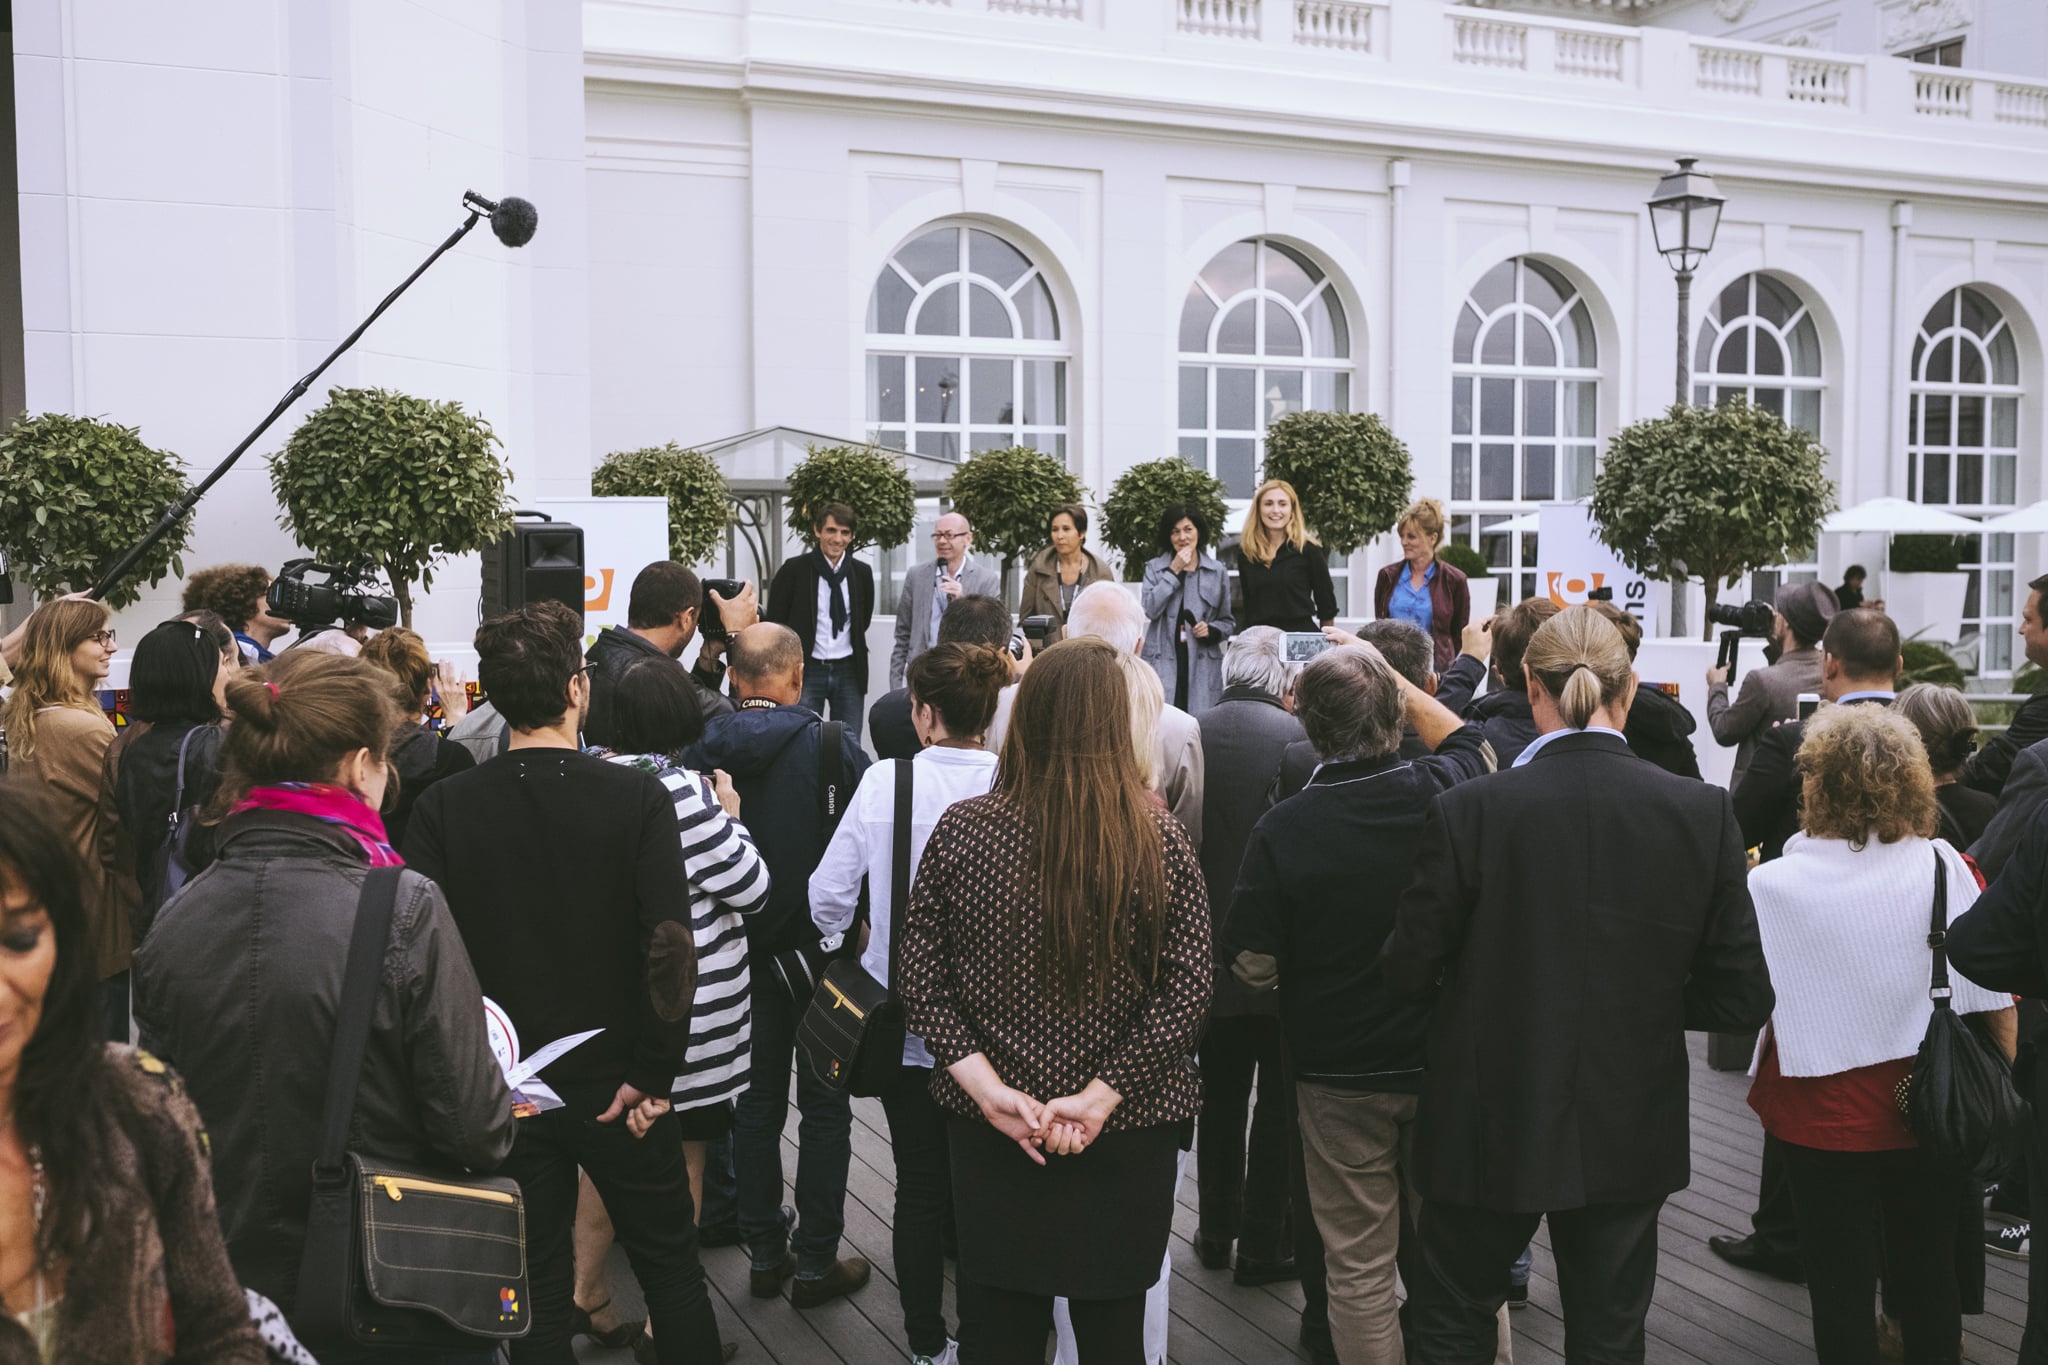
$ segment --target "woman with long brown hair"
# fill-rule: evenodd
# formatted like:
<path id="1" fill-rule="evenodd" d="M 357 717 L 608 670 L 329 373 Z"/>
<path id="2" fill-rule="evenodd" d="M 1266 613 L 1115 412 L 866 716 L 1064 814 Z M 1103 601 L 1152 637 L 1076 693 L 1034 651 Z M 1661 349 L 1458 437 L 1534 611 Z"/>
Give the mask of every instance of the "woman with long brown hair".
<path id="1" fill-rule="evenodd" d="M 1199 865 L 1182 829 L 1150 795 L 1131 737 L 1131 698 L 1114 649 L 1098 639 L 1070 638 L 1036 658 L 1018 690 L 993 793 L 953 805 L 931 832 L 903 918 L 900 968 L 909 1026 L 934 1054 L 933 1096 L 947 1112 L 959 1244 L 960 1358 L 964 1365 L 1042 1361 L 1055 1297 L 1068 1297 L 1083 1365 L 1141 1363 L 1145 1290 L 1157 1280 L 1171 1222 L 1177 1155 L 1201 1099 L 1192 1054 L 1213 985 L 1209 923 Z"/>
<path id="2" fill-rule="evenodd" d="M 1238 629 L 1265 624 L 1287 632 L 1313 632 L 1334 622 L 1338 612 L 1327 556 L 1318 541 L 1309 534 L 1303 509 L 1293 487 L 1284 480 L 1269 479 L 1257 489 L 1243 524 L 1237 554 L 1242 601 Z"/>
<path id="3" fill-rule="evenodd" d="M 11 693 L 0 713 L 0 730 L 6 733 L 9 777 L 40 791 L 68 846 L 77 854 L 84 870 L 84 899 L 96 963 L 103 1036 L 114 1041 L 128 1041 L 128 973 L 132 951 L 130 911 L 137 897 L 134 880 L 113 871 L 115 835 L 100 800 L 104 762 L 117 733 L 93 695 L 110 671 L 116 643 L 107 608 L 97 601 L 65 597 L 42 606 L 28 623 Z"/>

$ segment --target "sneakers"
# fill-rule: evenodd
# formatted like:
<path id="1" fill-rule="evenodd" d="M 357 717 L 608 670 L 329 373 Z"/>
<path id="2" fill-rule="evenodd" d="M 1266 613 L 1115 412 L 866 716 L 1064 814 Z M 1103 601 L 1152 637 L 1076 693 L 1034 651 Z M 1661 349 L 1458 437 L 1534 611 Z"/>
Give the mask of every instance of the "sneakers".
<path id="1" fill-rule="evenodd" d="M 807 1309 L 856 1292 L 867 1284 L 871 1276 L 871 1265 L 864 1257 L 840 1258 L 822 1277 L 797 1277 L 791 1288 L 790 1301 L 797 1309 Z M 754 1292 L 759 1295 L 758 1284 Z"/>
<path id="2" fill-rule="evenodd" d="M 2000 1228 L 1988 1230 L 1985 1235 L 1985 1247 L 1987 1252 L 2009 1259 L 2026 1261 L 2030 1259 L 2030 1243 L 2031 1223 L 2019 1222 Z"/>

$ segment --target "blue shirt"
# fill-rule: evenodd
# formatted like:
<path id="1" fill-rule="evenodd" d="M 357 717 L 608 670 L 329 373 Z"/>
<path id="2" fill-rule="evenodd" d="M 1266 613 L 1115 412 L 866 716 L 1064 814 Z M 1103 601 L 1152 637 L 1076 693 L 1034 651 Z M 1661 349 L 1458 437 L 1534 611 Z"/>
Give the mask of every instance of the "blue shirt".
<path id="1" fill-rule="evenodd" d="M 1391 618 L 1405 620 L 1414 624 L 1427 636 L 1433 635 L 1434 608 L 1431 589 L 1438 567 L 1434 559 L 1424 571 L 1424 581 L 1419 589 L 1412 584 L 1412 570 L 1404 563 L 1393 590 L 1389 607 Z"/>
<path id="2" fill-rule="evenodd" d="M 251 663 L 263 663 L 271 661 L 274 657 L 273 653 L 247 635 L 239 631 L 234 633 L 234 637 L 249 655 Z"/>
<path id="3" fill-rule="evenodd" d="M 1569 735 L 1602 734 L 1626 741 L 1622 732 L 1603 726 L 1589 726 L 1582 730 L 1565 728 L 1541 734 L 1524 749 L 1510 767 L 1518 768 L 1530 762 L 1542 748 L 1552 741 Z"/>

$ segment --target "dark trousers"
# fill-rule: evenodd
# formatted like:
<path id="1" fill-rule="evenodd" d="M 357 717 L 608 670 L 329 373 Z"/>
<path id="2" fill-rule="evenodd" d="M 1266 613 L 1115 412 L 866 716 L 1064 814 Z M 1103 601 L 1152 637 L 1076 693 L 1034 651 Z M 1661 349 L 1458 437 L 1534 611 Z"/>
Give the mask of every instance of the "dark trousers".
<path id="1" fill-rule="evenodd" d="M 1818 1365 L 1865 1365 L 1876 1358 L 1876 1329 L 1871 1307 L 1881 1267 L 1888 1262 L 1893 1277 L 1887 1297 L 1896 1309 L 1910 1365 L 1956 1365 L 1961 1317 L 1954 1257 L 1958 1177 L 1945 1172 L 1920 1148 L 1878 1152 L 1822 1151 L 1785 1142 L 1780 1146 L 1791 1185 L 1812 1312 Z"/>
<path id="2" fill-rule="evenodd" d="M 720 1359 L 720 1340 L 699 1257 L 685 1161 L 673 1113 L 658 1119 L 643 1139 L 633 1139 L 623 1118 L 604 1125 L 569 1108 L 520 1120 L 511 1153 L 497 1173 L 518 1181 L 524 1196 L 533 1329 L 527 1337 L 510 1343 L 514 1365 L 574 1365 L 570 1328 L 574 1272 L 572 1234 L 581 1169 L 589 1175 L 606 1208 L 644 1294 L 661 1365 L 707 1365 Z"/>
<path id="3" fill-rule="evenodd" d="M 734 1165 L 732 1136 L 728 1133 L 707 1143 L 703 1187 L 703 1206 L 699 1213 L 699 1228 L 737 1224 L 737 1182 Z"/>
<path id="4" fill-rule="evenodd" d="M 1286 1240 L 1289 1203 L 1287 1092 L 1284 1082 L 1281 1020 L 1274 1016 L 1240 1015 L 1209 1020 L 1198 1052 L 1204 1094 L 1196 1141 L 1201 1236 L 1239 1242 L 1239 1254 L 1267 1262 L 1289 1259 L 1293 1251 Z M 1257 1080 L 1257 1107 L 1251 1106 L 1255 1072 Z"/>
<path id="5" fill-rule="evenodd" d="M 764 975 L 755 977 L 752 995 L 752 1052 L 749 1089 L 737 1098 L 733 1142 L 738 1187 L 739 1229 L 757 1269 L 779 1266 L 792 1246 L 797 1255 L 799 1276 L 822 1276 L 838 1260 L 851 1151 L 851 1109 L 848 1095 L 823 1083 L 806 1066 L 797 1066 L 796 1094 L 800 1116 L 796 1192 L 797 1226 L 791 1236 L 780 1214 L 783 1179 L 781 1138 L 789 1101 L 796 1021 L 794 1003 Z"/>
<path id="6" fill-rule="evenodd" d="M 1798 1225 L 1784 1154 L 1785 1144 L 1766 1132 L 1763 1142 L 1758 1204 L 1752 1216 L 1755 1241 L 1761 1249 L 1775 1255 L 1796 1255 L 1798 1250 Z"/>
<path id="7" fill-rule="evenodd" d="M 130 992 L 131 974 L 125 971 L 99 982 L 97 1001 L 102 1040 L 125 1045 L 131 1041 L 130 1015 Z"/>
<path id="8" fill-rule="evenodd" d="M 830 661 L 805 660 L 800 704 L 823 717 L 830 702 L 830 719 L 844 723 L 856 745 L 860 742 L 864 709 L 864 693 L 857 676 L 854 659 L 849 657 Z"/>
<path id="9" fill-rule="evenodd" d="M 1410 1289 L 1407 1321 L 1412 1360 L 1418 1365 L 1490 1365 L 1497 1352 L 1497 1314 L 1507 1295 L 1511 1265 L 1547 1215 L 1504 1212 L 1426 1201 L 1420 1218 L 1424 1272 Z M 1566 1360 L 1574 1365 L 1632 1365 L 1645 1359 L 1644 1325 L 1656 1279 L 1658 1218 L 1664 1200 L 1595 1205 L 1547 1214 L 1563 1309 Z M 1874 1320 L 1871 1296 L 1866 1296 L 1864 1314 Z"/>
<path id="10" fill-rule="evenodd" d="M 1044 1365 L 1048 1335 L 1052 1329 L 1054 1299 L 977 1284 L 963 1278 L 956 1285 L 960 1315 L 960 1365 Z M 1106 1300 L 1068 1300 L 1080 1365 L 1145 1365 L 1144 1340 L 1145 1294 Z"/>
<path id="11" fill-rule="evenodd" d="M 949 1212 L 951 1192 L 946 1113 L 930 1095 L 931 1068 L 903 1066 L 894 1084 L 880 1097 L 888 1121 L 896 1175 L 892 1246 L 906 1336 L 912 1354 L 938 1356 L 949 1338 L 942 1305 L 944 1272 L 943 1229 Z"/>

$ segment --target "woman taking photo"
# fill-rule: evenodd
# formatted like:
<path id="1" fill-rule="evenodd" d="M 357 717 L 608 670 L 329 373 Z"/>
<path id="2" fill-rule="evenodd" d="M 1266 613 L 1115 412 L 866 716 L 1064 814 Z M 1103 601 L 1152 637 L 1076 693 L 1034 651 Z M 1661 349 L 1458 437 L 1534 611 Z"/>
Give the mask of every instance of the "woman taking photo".
<path id="1" fill-rule="evenodd" d="M 1140 598 L 1148 621 L 1142 654 L 1158 674 L 1168 701 L 1193 715 L 1216 704 L 1222 693 L 1222 649 L 1234 628 L 1228 570 L 1203 550 L 1211 535 L 1200 511 L 1189 504 L 1175 504 L 1161 516 L 1156 541 L 1164 550 L 1147 563 Z"/>
<path id="2" fill-rule="evenodd" d="M 67 846 L 81 863 L 85 904 L 99 980 L 102 1036 L 113 1041 L 128 1041 L 128 975 L 132 945 L 130 915 L 137 895 L 133 880 L 114 873 L 114 831 L 100 803 L 104 763 L 116 732 L 94 695 L 109 674 L 116 643 L 106 606 L 96 601 L 67 597 L 45 604 L 30 618 L 15 671 L 14 689 L 0 711 L 0 728 L 7 736 L 10 777 L 43 794 Z"/>
<path id="3" fill-rule="evenodd" d="M 1114 574 L 1083 544 L 1089 523 L 1087 511 L 1077 503 L 1059 505 L 1050 516 L 1047 530 L 1049 545 L 1029 560 L 1020 598 L 1019 618 L 1047 614 L 1060 624 L 1046 636 L 1048 644 L 1064 638 L 1066 620 L 1080 591 L 1092 583 L 1111 580 Z"/>
<path id="4" fill-rule="evenodd" d="M 388 787 L 387 754 L 397 715 L 387 674 L 358 659 L 294 649 L 231 680 L 216 860 L 161 912 L 137 960 L 137 1018 L 148 1046 L 178 1066 L 209 1129 L 227 1249 L 242 1283 L 288 1309 L 296 1301 L 318 1131 L 352 926 L 368 869 L 398 864 L 377 812 Z M 350 1149 L 402 1164 L 490 1170 L 506 1156 L 515 1132 L 509 1094 L 487 1039 L 478 983 L 456 926 L 435 884 L 410 871 L 402 873 L 356 1101 Z M 387 1347 L 360 1358 L 394 1365 L 415 1357 Z M 321 1350 L 323 1365 L 357 1358 L 345 1350 Z"/>
<path id="5" fill-rule="evenodd" d="M 1404 619 L 1416 625 L 1432 639 L 1435 671 L 1442 674 L 1457 656 L 1470 613 L 1468 583 L 1462 571 L 1436 558 L 1445 530 L 1444 508 L 1436 499 L 1420 499 L 1406 508 L 1396 526 L 1404 559 L 1380 570 L 1375 589 L 1375 619 Z"/>
<path id="6" fill-rule="evenodd" d="M 1240 534 L 1239 560 L 1244 626 L 1269 625 L 1286 632 L 1311 633 L 1335 621 L 1337 608 L 1327 560 L 1320 545 L 1308 535 L 1304 516 L 1291 484 L 1270 479 L 1258 488 Z"/>
<path id="7" fill-rule="evenodd" d="M 202 1365 L 261 1365 L 267 1359 L 222 1243 L 201 1119 L 174 1076 L 153 1057 L 101 1042 L 97 1026 L 95 949 L 83 899 L 82 865 L 43 802 L 16 783 L 0 783 L 0 1042 L 0 1323 L 0 1361 L 151 1365 L 171 1359 Z"/>
<path id="8" fill-rule="evenodd" d="M 932 1098 L 933 1055 L 914 1033 L 905 1039 L 898 1079 L 882 1096 L 897 1173 L 892 1248 L 912 1365 L 928 1365 L 945 1355 L 949 1341 L 942 1302 L 944 1259 L 941 1230 L 951 1204 L 946 1111 Z M 935 825 L 952 804 L 988 793 L 998 765 L 983 743 L 999 693 L 1010 681 L 1011 663 L 1001 651 L 987 646 L 945 642 L 912 660 L 907 673 L 913 724 L 924 747 L 910 762 L 912 787 L 910 869 L 913 878 Z M 904 889 L 892 886 L 897 784 L 902 762 L 873 765 L 862 781 L 809 883 L 813 920 L 828 937 L 852 927 L 865 878 L 869 900 L 869 930 L 860 965 L 879 982 L 888 985 L 891 941 Z"/>
<path id="9" fill-rule="evenodd" d="M 390 762 L 396 776 L 396 793 L 383 817 L 389 840 L 396 847 L 403 842 L 407 819 L 420 794 L 438 780 L 475 766 L 476 761 L 467 748 L 428 727 L 424 716 L 439 681 L 444 715 L 451 728 L 467 714 L 467 693 L 448 669 L 437 669 L 422 638 L 408 628 L 392 627 L 380 632 L 363 645 L 360 657 L 391 675 L 396 681 L 395 695 L 400 714 L 391 739 Z"/>
<path id="10" fill-rule="evenodd" d="M 1907 719 L 1884 707 L 1826 707 L 1807 722 L 1798 758 L 1803 778 L 1802 832 L 1788 839 L 1782 856 L 1751 873 L 1750 890 L 1777 999 L 1748 1102 L 1782 1146 L 1794 1200 L 1819 1365 L 1876 1360 L 1877 1326 L 1870 1306 L 1883 1267 L 1888 1309 L 1898 1317 L 1908 1362 L 1954 1363 L 1960 1332 L 1956 1212 L 1965 1177 L 1918 1147 L 1896 1103 L 1931 1018 L 1929 920 L 1941 879 L 1951 921 L 1978 900 L 1978 883 L 1957 850 L 1933 838 L 1938 819 L 1933 777 L 1918 735 Z M 2016 1035 L 2012 1000 L 1979 987 L 1951 968 L 1951 1006 L 1958 1014 L 1983 1014 L 2009 1056 Z M 1883 1259 L 1875 1238 L 1843 1237 L 1843 1229 L 1883 1225 Z"/>
<path id="11" fill-rule="evenodd" d="M 946 1111 L 959 1246 L 957 1275 L 962 1365 L 1042 1363 L 1056 1296 L 1068 1297 L 1082 1365 L 1137 1365 L 1144 1360 L 1144 1293 L 1158 1279 L 1172 1215 L 1177 1156 L 1201 1098 L 1192 1056 L 1212 988 L 1210 929 L 1199 865 L 1182 830 L 1149 794 L 1130 738 L 1130 693 L 1111 646 L 1095 638 L 1067 640 L 1034 659 L 1018 690 L 993 793 L 953 805 L 931 832 L 903 921 L 900 966 L 909 1027 L 934 1055 L 933 1097 Z"/>

